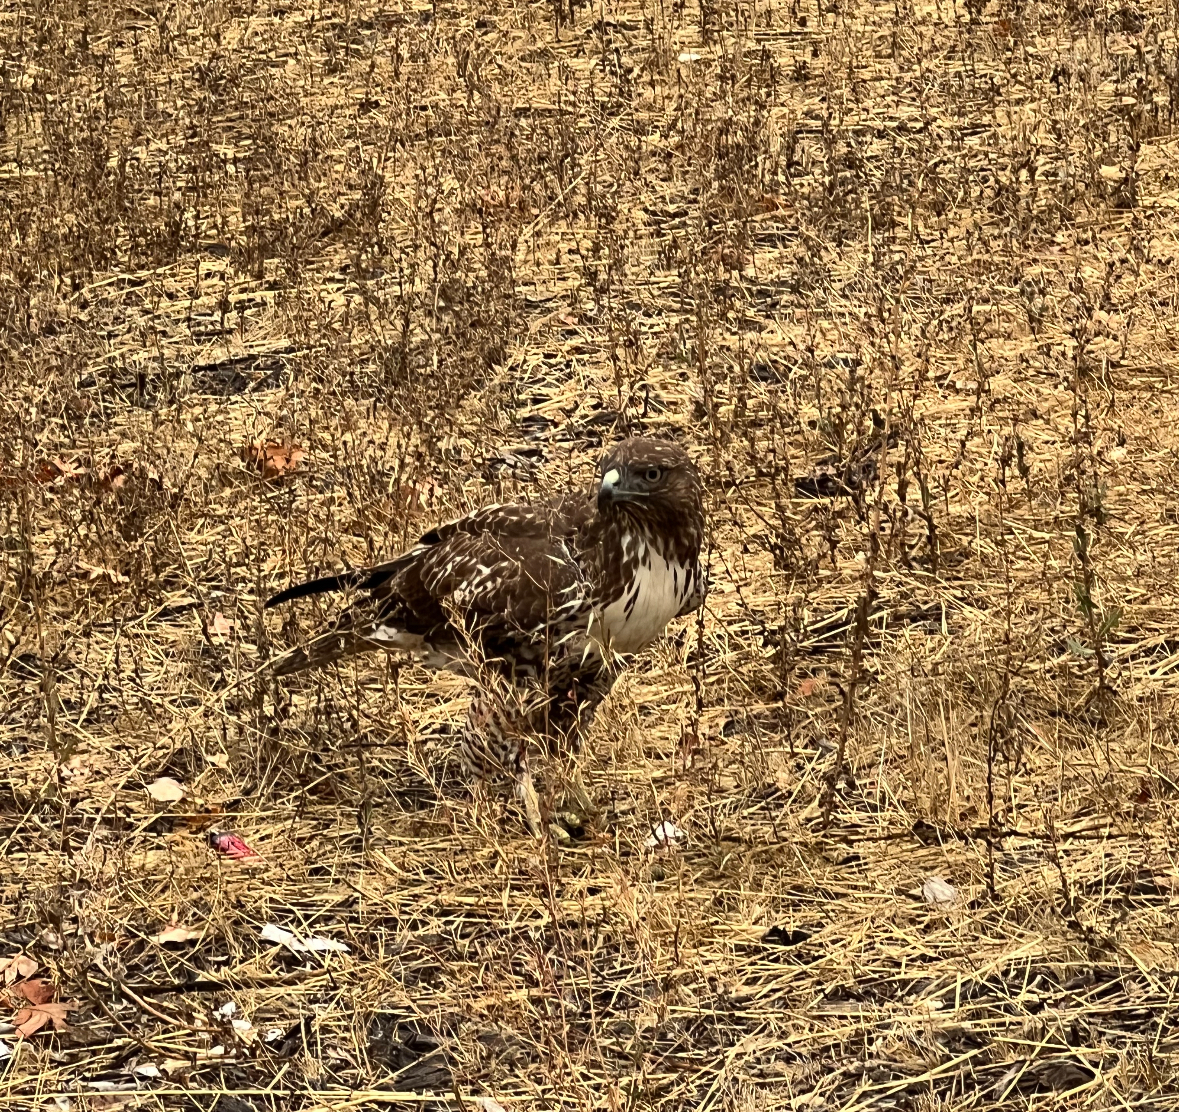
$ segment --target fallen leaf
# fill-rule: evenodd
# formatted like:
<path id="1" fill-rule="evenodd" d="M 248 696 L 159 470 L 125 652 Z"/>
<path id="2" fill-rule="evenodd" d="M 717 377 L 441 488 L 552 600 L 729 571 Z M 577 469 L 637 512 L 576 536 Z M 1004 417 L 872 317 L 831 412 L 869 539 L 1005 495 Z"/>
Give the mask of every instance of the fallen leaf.
<path id="1" fill-rule="evenodd" d="M 797 693 L 799 697 L 807 697 L 827 686 L 827 680 L 825 676 L 815 676 L 803 680 L 798 684 Z"/>
<path id="2" fill-rule="evenodd" d="M 295 444 L 283 444 L 278 442 L 248 443 L 242 450 L 242 459 L 259 471 L 264 480 L 276 479 L 295 471 L 305 455 L 305 450 Z"/>
<path id="3" fill-rule="evenodd" d="M 33 1005 L 41 1005 L 52 1001 L 55 994 L 55 987 L 49 982 L 43 979 L 33 979 L 19 982 L 13 987 L 13 991 Z"/>
<path id="4" fill-rule="evenodd" d="M 234 629 L 236 624 L 233 620 L 226 617 L 223 612 L 219 611 L 214 615 L 210 628 L 214 636 L 223 640 L 228 639 Z"/>
<path id="5" fill-rule="evenodd" d="M 264 925 L 260 933 L 260 938 L 286 947 L 294 953 L 315 952 L 350 952 L 350 948 L 343 941 L 318 937 L 301 938 L 273 923 Z"/>
<path id="6" fill-rule="evenodd" d="M 128 576 L 122 574 L 115 570 L 105 568 L 100 566 L 92 565 L 84 561 L 79 560 L 76 565 L 87 574 L 87 579 L 92 581 L 104 577 L 116 584 L 126 583 L 130 581 Z"/>
<path id="7" fill-rule="evenodd" d="M 18 1011 L 11 1021 L 20 1037 L 27 1038 L 34 1034 L 48 1023 L 56 1030 L 64 1030 L 68 1028 L 67 1017 L 69 1011 L 76 1008 L 75 1004 L 67 1002 L 37 1004 Z"/>
<path id="8" fill-rule="evenodd" d="M 120 489 L 125 485 L 127 478 L 127 470 L 120 465 L 115 465 L 100 479 L 100 486 L 103 491 L 110 491 Z"/>
<path id="9" fill-rule="evenodd" d="M 942 877 L 930 877 L 924 882 L 919 891 L 922 899 L 928 904 L 934 906 L 945 906 L 953 903 L 957 898 L 957 889 Z"/>
<path id="10" fill-rule="evenodd" d="M 152 936 L 151 941 L 161 944 L 174 943 L 184 943 L 202 937 L 203 931 L 186 928 L 176 924 Z"/>
<path id="11" fill-rule="evenodd" d="M 238 836 L 229 832 L 210 831 L 208 838 L 211 847 L 234 860 L 242 860 L 260 856 Z"/>
<path id="12" fill-rule="evenodd" d="M 0 960 L 0 969 L 3 973 L 4 983 L 9 986 L 18 979 L 32 976 L 39 968 L 39 964 L 35 959 L 23 954 L 18 954 L 9 958 Z"/>
<path id="13" fill-rule="evenodd" d="M 75 479 L 85 473 L 85 469 L 79 467 L 72 462 L 63 460 L 59 456 L 52 459 L 39 461 L 35 466 L 33 472 L 34 481 L 41 484 L 55 483 L 59 480 Z"/>
<path id="14" fill-rule="evenodd" d="M 147 787 L 147 791 L 151 798 L 159 802 L 177 802 L 185 796 L 185 789 L 181 784 L 171 777 L 160 777 Z"/>
<path id="15" fill-rule="evenodd" d="M 195 832 L 207 828 L 217 821 L 224 813 L 224 806 L 220 804 L 207 804 L 203 810 L 180 816 L 181 820 L 189 830 Z M 226 767 L 214 761 L 209 762 L 219 767 Z"/>

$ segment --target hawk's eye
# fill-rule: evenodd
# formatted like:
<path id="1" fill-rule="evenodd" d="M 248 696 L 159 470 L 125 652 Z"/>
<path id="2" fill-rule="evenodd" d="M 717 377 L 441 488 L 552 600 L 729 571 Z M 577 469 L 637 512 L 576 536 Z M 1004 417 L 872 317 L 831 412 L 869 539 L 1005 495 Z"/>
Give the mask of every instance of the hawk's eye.
<path id="1" fill-rule="evenodd" d="M 652 467 L 647 469 L 644 476 L 647 482 L 651 483 L 655 483 L 659 481 L 663 474 L 662 468 Z"/>

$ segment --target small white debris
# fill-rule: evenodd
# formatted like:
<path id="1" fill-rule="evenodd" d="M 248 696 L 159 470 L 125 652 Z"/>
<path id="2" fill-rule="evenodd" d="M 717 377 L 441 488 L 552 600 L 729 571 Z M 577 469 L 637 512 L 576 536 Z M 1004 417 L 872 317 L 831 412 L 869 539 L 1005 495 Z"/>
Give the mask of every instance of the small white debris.
<path id="1" fill-rule="evenodd" d="M 473 1103 L 483 1112 L 506 1112 L 505 1107 L 493 1098 L 489 1097 L 475 1097 Z"/>
<path id="2" fill-rule="evenodd" d="M 152 799 L 158 802 L 176 802 L 184 798 L 185 788 L 177 781 L 170 777 L 160 777 L 147 787 L 147 792 Z"/>
<path id="3" fill-rule="evenodd" d="M 685 832 L 672 822 L 668 820 L 656 825 L 643 844 L 648 848 L 654 848 L 658 846 L 664 846 L 675 845 L 686 837 Z"/>
<path id="4" fill-rule="evenodd" d="M 202 937 L 202 931 L 198 929 L 191 929 L 175 924 L 152 936 L 150 940 L 159 944 L 176 943 L 183 943 Z"/>
<path id="5" fill-rule="evenodd" d="M 927 879 L 919 889 L 920 895 L 924 902 L 932 906 L 948 906 L 957 900 L 958 893 L 956 888 L 943 878 L 934 876 Z"/>
<path id="6" fill-rule="evenodd" d="M 1111 165 L 1104 165 L 1100 167 L 1099 173 L 1101 178 L 1106 181 L 1115 184 L 1121 182 L 1125 176 L 1125 172 L 1120 167 Z"/>
<path id="7" fill-rule="evenodd" d="M 702 60 L 702 55 L 692 52 L 683 52 L 678 55 L 678 62 L 684 64 L 693 63 Z"/>
<path id="8" fill-rule="evenodd" d="M 249 1020 L 242 1018 L 236 1018 L 231 1021 L 232 1028 L 239 1033 L 247 1032 L 252 1030 L 252 1024 Z"/>
<path id="9" fill-rule="evenodd" d="M 235 1001 L 230 1000 L 225 1003 L 215 1010 L 215 1014 L 222 1017 L 230 1017 L 236 1014 L 237 1006 Z"/>
<path id="10" fill-rule="evenodd" d="M 283 1033 L 283 1029 L 275 1027 L 273 1028 L 267 1029 L 264 1035 L 264 1042 L 271 1043 L 282 1037 Z"/>
<path id="11" fill-rule="evenodd" d="M 161 1072 L 159 1068 L 153 1064 L 147 1063 L 133 1067 L 132 1073 L 141 1078 L 150 1079 L 157 1079 L 161 1076 Z"/>
<path id="12" fill-rule="evenodd" d="M 350 952 L 350 948 L 343 941 L 319 937 L 300 939 L 294 934 L 274 924 L 266 924 L 259 934 L 263 940 L 285 946 L 294 953 L 321 952 Z"/>

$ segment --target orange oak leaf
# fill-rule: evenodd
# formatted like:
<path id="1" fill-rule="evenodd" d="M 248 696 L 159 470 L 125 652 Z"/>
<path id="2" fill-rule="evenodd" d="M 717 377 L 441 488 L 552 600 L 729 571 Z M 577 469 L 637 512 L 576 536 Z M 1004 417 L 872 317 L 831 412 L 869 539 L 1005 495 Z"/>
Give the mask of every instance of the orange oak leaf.
<path id="1" fill-rule="evenodd" d="M 6 985 L 10 985 L 16 980 L 32 976 L 39 968 L 39 962 L 25 954 L 18 954 L 5 959 L 0 959 L 0 972 Z"/>
<path id="2" fill-rule="evenodd" d="M 304 449 L 298 445 L 268 441 L 264 443 L 249 443 L 242 450 L 242 459 L 259 471 L 264 480 L 273 480 L 294 472 L 305 455 Z"/>
<path id="3" fill-rule="evenodd" d="M 13 987 L 13 991 L 33 1005 L 42 1005 L 52 1001 L 56 990 L 53 984 L 43 979 L 33 979 L 19 982 Z"/>
<path id="4" fill-rule="evenodd" d="M 49 1002 L 41 1004 L 33 1005 L 17 1012 L 12 1021 L 18 1035 L 26 1039 L 50 1023 L 55 1030 L 64 1030 L 68 1028 L 67 1016 L 69 1011 L 76 1008 L 75 1004 L 68 1002 Z"/>

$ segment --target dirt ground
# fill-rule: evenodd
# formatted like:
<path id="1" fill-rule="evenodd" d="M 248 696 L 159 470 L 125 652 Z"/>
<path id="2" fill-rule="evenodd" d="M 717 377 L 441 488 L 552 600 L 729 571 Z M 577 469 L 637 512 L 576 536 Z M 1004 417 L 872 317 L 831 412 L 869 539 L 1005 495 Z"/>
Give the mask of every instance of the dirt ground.
<path id="1" fill-rule="evenodd" d="M 456 3 L 6 0 L 0 27 L 0 1107 L 28 1109 L 407 1110 L 1133 1109 L 1179 1107 L 1177 739 L 1179 256 L 1179 4 L 1066 0 Z M 277 683 L 262 666 L 332 613 L 333 598 L 262 612 L 261 601 L 296 578 L 390 557 L 435 523 L 479 505 L 588 485 L 602 447 L 636 430 L 680 439 L 706 476 L 711 590 L 705 609 L 629 665 L 576 758 L 596 809 L 572 835 L 533 842 L 510 799 L 471 791 L 456 761 L 466 683 L 379 655 Z M 571 768 L 540 761 L 545 807 L 563 809 Z"/>

